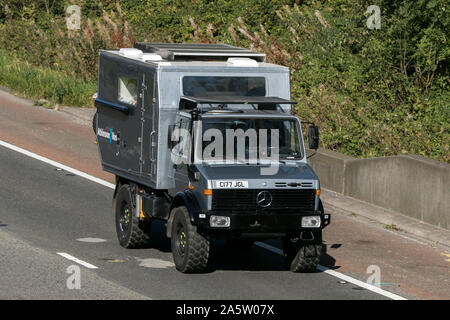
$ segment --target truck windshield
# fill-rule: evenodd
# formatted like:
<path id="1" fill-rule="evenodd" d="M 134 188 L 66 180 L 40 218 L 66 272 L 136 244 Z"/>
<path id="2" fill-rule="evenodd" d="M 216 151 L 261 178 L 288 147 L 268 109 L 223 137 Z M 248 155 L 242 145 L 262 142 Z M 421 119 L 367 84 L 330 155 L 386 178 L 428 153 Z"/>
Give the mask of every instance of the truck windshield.
<path id="1" fill-rule="evenodd" d="M 265 79 L 264 77 L 240 77 L 196 76 L 185 76 L 183 79 L 183 94 L 187 96 L 265 96 L 266 92 Z"/>
<path id="2" fill-rule="evenodd" d="M 210 162 L 234 161 L 243 162 L 256 162 L 267 159 L 274 160 L 300 160 L 303 156 L 300 141 L 300 129 L 298 123 L 295 119 L 253 118 L 227 118 L 203 118 L 202 122 L 203 142 L 202 140 L 203 161 Z"/>

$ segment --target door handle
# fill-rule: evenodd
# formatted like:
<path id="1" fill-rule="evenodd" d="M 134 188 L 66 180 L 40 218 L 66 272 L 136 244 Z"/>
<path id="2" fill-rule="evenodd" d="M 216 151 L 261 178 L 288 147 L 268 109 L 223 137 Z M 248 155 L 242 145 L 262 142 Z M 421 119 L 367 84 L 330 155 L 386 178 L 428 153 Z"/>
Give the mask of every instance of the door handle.
<path id="1" fill-rule="evenodd" d="M 156 132 L 157 131 L 152 131 L 150 134 L 150 152 L 151 154 L 150 161 L 153 162 L 155 161 L 154 153 L 155 153 L 154 147 L 155 147 L 153 144 L 153 136 Z"/>

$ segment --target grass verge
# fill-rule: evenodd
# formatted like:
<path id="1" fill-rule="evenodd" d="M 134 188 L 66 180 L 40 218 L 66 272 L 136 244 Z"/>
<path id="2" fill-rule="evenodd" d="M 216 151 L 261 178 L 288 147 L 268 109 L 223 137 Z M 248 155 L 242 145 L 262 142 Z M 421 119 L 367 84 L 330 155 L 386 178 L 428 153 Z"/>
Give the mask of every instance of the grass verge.
<path id="1" fill-rule="evenodd" d="M 92 95 L 96 92 L 97 86 L 95 81 L 86 81 L 49 68 L 35 66 L 25 61 L 19 59 L 0 49 L 0 85 L 11 89 L 28 98 L 44 98 L 55 104 L 59 104 L 82 107 L 93 107 Z"/>

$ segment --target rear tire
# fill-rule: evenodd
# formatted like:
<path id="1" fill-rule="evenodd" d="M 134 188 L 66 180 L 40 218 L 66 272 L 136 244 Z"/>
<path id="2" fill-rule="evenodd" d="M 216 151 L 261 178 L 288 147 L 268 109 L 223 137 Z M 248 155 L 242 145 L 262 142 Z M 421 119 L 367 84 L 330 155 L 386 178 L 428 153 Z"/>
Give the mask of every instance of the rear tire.
<path id="1" fill-rule="evenodd" d="M 297 242 L 293 242 L 288 238 L 283 238 L 283 249 L 285 261 L 287 265 L 292 272 L 300 272 L 304 273 L 309 272 L 314 272 L 320 261 L 322 250 L 323 245 L 320 243 L 307 242 L 303 242 L 299 239 Z"/>
<path id="2" fill-rule="evenodd" d="M 171 245 L 174 262 L 177 270 L 183 273 L 195 273 L 204 272 L 208 265 L 210 244 L 209 240 L 197 232 L 196 227 L 191 224 L 189 213 L 185 207 L 177 207 L 172 210 L 171 214 L 173 214 Z"/>
<path id="3" fill-rule="evenodd" d="M 150 241 L 151 221 L 147 219 L 143 220 L 135 216 L 135 209 L 132 202 L 132 193 L 128 184 L 124 184 L 119 187 L 115 201 L 115 216 L 117 237 L 121 246 L 127 248 L 136 248 L 147 247 Z"/>

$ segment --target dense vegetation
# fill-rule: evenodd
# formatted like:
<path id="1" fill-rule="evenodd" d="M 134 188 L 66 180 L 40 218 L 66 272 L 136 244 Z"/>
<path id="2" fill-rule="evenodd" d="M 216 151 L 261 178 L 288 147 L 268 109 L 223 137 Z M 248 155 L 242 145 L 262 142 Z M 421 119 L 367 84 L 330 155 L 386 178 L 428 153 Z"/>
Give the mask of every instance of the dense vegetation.
<path id="1" fill-rule="evenodd" d="M 193 1 L 171 0 L 125 0 L 118 3 L 107 1 L 80 1 L 41 0 L 35 1 L 3 0 L 0 11 L 0 85 L 8 86 L 30 96 L 44 97 L 58 103 L 88 106 L 95 88 L 97 53 L 100 48 L 114 48 L 130 46 L 136 40 L 180 42 L 219 42 L 253 48 L 266 53 L 269 61 L 289 66 L 291 70 L 292 97 L 299 102 L 296 112 L 303 119 L 315 122 L 321 126 L 321 146 L 354 156 L 365 157 L 399 154 L 418 154 L 449 162 L 450 93 L 449 62 L 450 54 L 449 37 L 450 23 L 448 2 L 444 0 L 372 0 L 368 1 L 334 0 L 272 0 L 197 0 Z M 71 4 L 81 5 L 81 30 L 69 31 L 66 27 L 66 8 Z M 370 5 L 378 5 L 381 9 L 381 29 L 368 30 L 366 22 L 371 13 L 365 13 Z"/>

